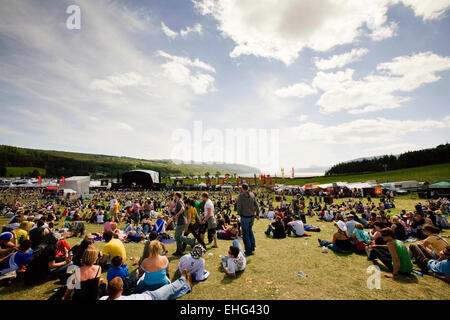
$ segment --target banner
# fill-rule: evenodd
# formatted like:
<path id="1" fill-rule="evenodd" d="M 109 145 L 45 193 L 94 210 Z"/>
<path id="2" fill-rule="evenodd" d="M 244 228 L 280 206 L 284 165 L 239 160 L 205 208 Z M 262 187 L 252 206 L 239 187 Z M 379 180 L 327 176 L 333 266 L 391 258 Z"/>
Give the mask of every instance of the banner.
<path id="1" fill-rule="evenodd" d="M 236 185 L 239 186 L 239 178 L 236 174 Z"/>
<path id="2" fill-rule="evenodd" d="M 265 185 L 266 183 L 265 178 L 265 174 L 263 174 L 262 177 L 262 184 Z"/>
<path id="3" fill-rule="evenodd" d="M 285 173 L 284 168 L 281 168 L 282 177 L 284 180 L 285 176 Z"/>
<path id="4" fill-rule="evenodd" d="M 42 184 L 42 180 L 41 176 L 38 176 L 38 184 L 41 185 Z"/>
<path id="5" fill-rule="evenodd" d="M 290 177 L 294 178 L 294 167 L 292 167 L 292 176 Z"/>
<path id="6" fill-rule="evenodd" d="M 375 194 L 378 195 L 382 195 L 383 193 L 383 188 L 381 187 L 375 187 Z"/>
<path id="7" fill-rule="evenodd" d="M 63 175 L 61 178 L 61 183 L 64 187 L 65 183 L 65 178 Z"/>

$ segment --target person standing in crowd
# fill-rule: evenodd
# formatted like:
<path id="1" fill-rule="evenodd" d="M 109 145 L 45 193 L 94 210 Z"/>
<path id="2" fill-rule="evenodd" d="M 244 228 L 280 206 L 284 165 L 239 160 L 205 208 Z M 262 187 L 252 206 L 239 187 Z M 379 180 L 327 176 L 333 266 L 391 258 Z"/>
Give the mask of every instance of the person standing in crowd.
<path id="1" fill-rule="evenodd" d="M 237 200 L 237 211 L 241 218 L 242 233 L 245 249 L 245 255 L 247 256 L 252 255 L 255 249 L 256 245 L 254 236 L 252 228 L 253 227 L 255 214 L 259 214 L 259 209 L 258 204 L 253 193 L 249 192 L 249 186 L 246 184 L 242 184 L 241 192 Z"/>
<path id="2" fill-rule="evenodd" d="M 182 196 L 180 192 L 176 192 L 174 196 L 175 209 L 175 213 L 174 220 L 177 223 L 175 231 L 175 238 L 177 247 L 176 252 L 172 255 L 179 256 L 183 256 L 183 246 L 182 235 L 186 228 L 187 220 L 184 203 L 182 199 L 181 200 Z"/>
<path id="3" fill-rule="evenodd" d="M 205 191 L 202 195 L 202 199 L 204 203 L 204 209 L 202 214 L 200 223 L 201 225 L 200 230 L 203 238 L 206 231 L 208 232 L 208 237 L 209 243 L 214 240 L 213 248 L 217 248 L 217 235 L 216 233 L 217 227 L 213 203 L 209 197 L 209 194 Z"/>

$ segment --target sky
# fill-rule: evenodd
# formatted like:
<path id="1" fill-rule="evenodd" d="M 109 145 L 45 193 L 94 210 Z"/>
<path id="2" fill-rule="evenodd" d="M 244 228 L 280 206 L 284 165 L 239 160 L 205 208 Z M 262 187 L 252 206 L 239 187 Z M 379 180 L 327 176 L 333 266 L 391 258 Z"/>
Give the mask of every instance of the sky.
<path id="1" fill-rule="evenodd" d="M 450 132 L 450 18 L 450 0 L 129 0 L 78 0 L 62 1 L 3 0 L 0 12 L 0 144 L 32 148 L 94 153 L 152 159 L 170 159 L 242 163 L 257 167 L 267 172 L 279 172 L 280 168 L 326 166 L 357 158 L 398 153 L 432 147 L 449 142 Z"/>

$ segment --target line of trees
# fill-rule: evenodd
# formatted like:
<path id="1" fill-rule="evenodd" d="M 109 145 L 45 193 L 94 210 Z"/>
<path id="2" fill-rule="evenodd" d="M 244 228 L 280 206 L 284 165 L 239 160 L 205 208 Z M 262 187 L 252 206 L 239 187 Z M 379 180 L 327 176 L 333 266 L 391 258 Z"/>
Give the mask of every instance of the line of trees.
<path id="1" fill-rule="evenodd" d="M 435 164 L 450 163 L 450 144 L 447 143 L 431 149 L 425 149 L 417 151 L 411 151 L 403 153 L 397 156 L 391 155 L 386 155 L 370 159 L 359 160 L 336 164 L 326 172 L 326 176 L 358 173 L 385 171 L 385 167 L 390 170 L 409 168 Z"/>
<path id="2" fill-rule="evenodd" d="M 59 156 L 49 151 L 37 150 L 20 148 L 9 146 L 0 146 L 0 176 L 6 176 L 6 167 L 34 167 L 46 169 L 46 177 L 52 177 L 85 175 L 101 173 L 108 177 L 113 178 L 119 176 L 123 173 L 130 170 L 136 169 L 136 165 L 128 162 L 124 162 L 113 160 L 109 157 L 98 157 L 94 160 L 90 159 L 78 159 Z M 173 170 L 160 165 L 152 166 L 150 162 L 140 166 L 139 169 L 144 169 L 158 171 L 163 175 L 182 175 L 182 170 Z"/>

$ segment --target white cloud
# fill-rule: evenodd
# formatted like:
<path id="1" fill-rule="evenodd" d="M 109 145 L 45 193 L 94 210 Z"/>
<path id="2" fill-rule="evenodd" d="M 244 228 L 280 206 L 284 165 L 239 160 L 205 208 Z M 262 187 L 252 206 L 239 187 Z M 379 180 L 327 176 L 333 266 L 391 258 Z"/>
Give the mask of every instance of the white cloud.
<path id="1" fill-rule="evenodd" d="M 447 118 L 441 121 L 433 120 L 394 120 L 382 118 L 370 119 L 361 119 L 330 126 L 310 122 L 288 129 L 290 133 L 297 137 L 301 141 L 318 141 L 333 144 L 362 143 L 382 143 L 394 141 L 399 138 L 409 133 L 430 131 L 437 129 L 450 128 L 450 118 Z"/>
<path id="2" fill-rule="evenodd" d="M 211 72 L 215 72 L 215 69 L 211 66 L 199 60 L 198 58 L 193 61 L 186 57 L 174 56 L 160 50 L 156 54 L 170 60 L 169 62 L 163 64 L 162 67 L 164 70 L 164 75 L 173 82 L 184 86 L 188 86 L 193 90 L 195 94 L 204 94 L 215 90 L 214 83 L 215 79 L 211 75 L 194 71 L 188 68 L 195 68 Z"/>
<path id="3" fill-rule="evenodd" d="M 188 26 L 184 29 L 180 30 L 180 34 L 183 38 L 184 37 L 191 33 L 196 33 L 200 35 L 202 35 L 203 34 L 202 25 L 198 23 L 191 27 Z"/>
<path id="4" fill-rule="evenodd" d="M 380 41 L 395 36 L 398 29 L 398 25 L 396 22 L 392 22 L 388 25 L 382 26 L 374 29 L 369 35 L 370 38 L 375 41 Z"/>
<path id="5" fill-rule="evenodd" d="M 438 19 L 442 19 L 445 15 L 446 11 L 450 8 L 450 0 L 393 0 L 394 3 L 402 2 L 406 6 L 410 6 L 414 11 L 416 16 L 421 16 L 424 21 Z"/>
<path id="6" fill-rule="evenodd" d="M 318 72 L 312 82 L 312 88 L 304 82 L 280 89 L 275 92 L 283 92 L 288 97 L 287 93 L 295 91 L 291 88 L 309 88 L 312 95 L 313 88 L 324 90 L 317 103 L 322 113 L 328 114 L 344 110 L 352 114 L 357 114 L 401 107 L 403 103 L 411 99 L 406 96 L 399 96 L 397 92 L 410 92 L 424 85 L 438 81 L 440 77 L 436 73 L 450 69 L 450 57 L 443 57 L 430 52 L 424 52 L 407 56 L 396 57 L 390 62 L 377 64 L 377 71 L 359 80 L 353 79 L 354 70 L 350 69 L 333 73 Z"/>
<path id="7" fill-rule="evenodd" d="M 163 22 L 161 22 L 161 28 L 164 34 L 170 38 L 174 39 L 179 36 L 184 37 L 185 37 L 191 33 L 196 33 L 200 35 L 204 34 L 203 33 L 202 25 L 198 23 L 196 24 L 192 27 L 187 26 L 183 29 L 178 32 L 175 31 L 171 29 Z"/>
<path id="8" fill-rule="evenodd" d="M 297 117 L 298 121 L 302 122 L 306 121 L 309 117 L 308 115 L 303 114 Z"/>
<path id="9" fill-rule="evenodd" d="M 418 145 L 409 143 L 396 143 L 392 144 L 386 145 L 385 144 L 375 147 L 366 148 L 363 150 L 369 154 L 390 154 L 388 153 L 398 154 L 406 152 L 411 151 L 419 150 L 420 148 Z"/>
<path id="10" fill-rule="evenodd" d="M 426 1 L 400 0 L 302 0 L 259 0 L 256 6 L 254 0 L 192 0 L 198 10 L 204 15 L 211 15 L 217 20 L 219 29 L 224 37 L 232 39 L 236 45 L 229 55 L 234 58 L 244 55 L 253 55 L 259 57 L 277 59 L 288 65 L 292 64 L 303 49 L 308 48 L 316 51 L 325 52 L 337 46 L 353 43 L 366 34 L 375 40 L 379 40 L 395 35 L 396 24 L 387 20 L 387 12 L 389 7 L 401 1 L 412 7 L 416 14 L 422 16 L 424 20 L 442 17 L 447 7 L 448 0 L 430 0 Z"/>
<path id="11" fill-rule="evenodd" d="M 143 158 L 166 158 L 170 156 L 172 127 L 183 127 L 193 116 L 192 110 L 185 107 L 187 102 L 196 102 L 199 96 L 189 86 L 185 87 L 168 81 L 164 74 L 166 70 L 159 58 L 144 51 L 141 42 L 136 42 L 136 36 L 150 39 L 157 34 L 152 20 L 145 10 L 133 11 L 116 1 L 100 0 L 80 0 L 76 2 L 82 9 L 81 30 L 68 30 L 62 22 L 68 1 L 38 3 L 31 0 L 16 1 L 7 0 L 0 14 L 0 37 L 2 44 L 2 58 L 0 62 L 2 88 L 8 88 L 9 94 L 17 97 L 22 108 L 8 109 L 11 105 L 4 98 L 0 103 L 0 132 L 0 143 L 42 148 L 47 147 L 108 154 L 128 155 Z M 212 67 L 197 60 L 189 61 L 188 69 L 215 71 Z M 195 85 L 200 87 L 210 80 L 195 74 Z M 3 128 L 13 128 L 23 135 L 14 135 L 12 131 Z M 65 134 L 54 135 L 57 131 Z"/>
<path id="12" fill-rule="evenodd" d="M 134 131 L 134 130 L 129 124 L 122 122 L 118 122 L 117 125 L 119 128 L 125 131 L 132 132 L 130 131 Z"/>
<path id="13" fill-rule="evenodd" d="M 364 48 L 355 48 L 349 52 L 342 54 L 338 55 L 334 55 L 327 59 L 314 58 L 314 63 L 318 69 L 323 70 L 338 68 L 341 68 L 346 65 L 358 60 L 361 57 L 368 53 L 368 49 Z"/>
<path id="14" fill-rule="evenodd" d="M 161 26 L 162 30 L 168 37 L 173 39 L 177 37 L 179 33 L 172 30 L 168 27 L 166 26 L 164 22 L 161 22 Z"/>
<path id="15" fill-rule="evenodd" d="M 131 87 L 140 87 L 145 89 L 153 87 L 151 81 L 145 78 L 139 74 L 135 72 L 128 72 L 130 73 L 117 74 L 109 76 L 105 79 L 95 79 L 90 83 L 89 88 L 95 90 L 101 90 L 105 92 L 115 94 L 122 95 L 123 93 L 122 88 Z"/>
<path id="16" fill-rule="evenodd" d="M 317 93 L 317 90 L 309 85 L 305 83 L 297 83 L 299 84 L 294 84 L 294 85 L 279 89 L 274 92 L 277 96 L 284 98 L 291 97 L 297 97 L 301 98 L 309 95 Z"/>

